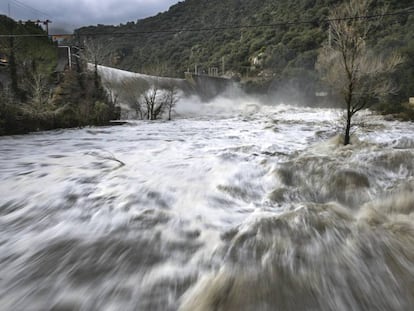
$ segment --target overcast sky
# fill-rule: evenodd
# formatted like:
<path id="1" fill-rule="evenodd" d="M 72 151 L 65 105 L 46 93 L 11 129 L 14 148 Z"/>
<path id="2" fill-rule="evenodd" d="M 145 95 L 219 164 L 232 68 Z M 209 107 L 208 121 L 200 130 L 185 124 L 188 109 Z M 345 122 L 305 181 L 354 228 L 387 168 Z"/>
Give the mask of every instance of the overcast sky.
<path id="1" fill-rule="evenodd" d="M 61 33 L 63 30 L 70 31 L 81 26 L 101 24 L 118 24 L 136 20 L 155 15 L 159 12 L 166 11 L 173 4 L 180 0 L 0 0 L 0 14 L 8 15 L 9 9 L 11 17 L 17 20 L 35 20 L 39 19 L 43 20 L 48 19 L 52 21 L 50 28 L 52 33 Z"/>

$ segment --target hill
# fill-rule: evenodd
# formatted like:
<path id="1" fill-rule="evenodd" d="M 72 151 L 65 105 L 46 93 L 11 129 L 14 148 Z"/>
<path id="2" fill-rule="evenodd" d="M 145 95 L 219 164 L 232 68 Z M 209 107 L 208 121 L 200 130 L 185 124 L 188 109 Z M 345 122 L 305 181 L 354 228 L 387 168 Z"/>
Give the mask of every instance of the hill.
<path id="1" fill-rule="evenodd" d="M 100 25 L 80 28 L 75 32 L 81 41 L 87 38 L 102 42 L 107 49 L 107 58 L 101 63 L 123 69 L 143 73 L 176 77 L 182 77 L 187 70 L 205 73 L 209 72 L 209 68 L 216 67 L 219 73 L 240 77 L 244 81 L 249 81 L 246 89 L 261 89 L 286 90 L 287 86 L 313 91 L 317 82 L 314 70 L 314 66 L 320 46 L 328 38 L 328 25 L 325 21 L 328 17 L 330 9 L 342 1 L 335 0 L 251 0 L 247 1 L 237 0 L 187 0 L 173 5 L 169 10 L 152 17 L 115 26 Z M 407 58 L 406 65 L 394 75 L 402 87 L 398 99 L 406 99 L 409 95 L 409 86 L 414 84 L 414 74 L 412 69 L 414 64 L 414 15 L 386 16 L 369 43 L 379 51 L 397 50 Z M 412 1 L 379 1 L 373 1 L 373 6 L 382 6 L 387 4 L 389 12 L 403 11 L 412 6 Z M 263 25 L 260 27 L 249 27 L 253 25 Z"/>

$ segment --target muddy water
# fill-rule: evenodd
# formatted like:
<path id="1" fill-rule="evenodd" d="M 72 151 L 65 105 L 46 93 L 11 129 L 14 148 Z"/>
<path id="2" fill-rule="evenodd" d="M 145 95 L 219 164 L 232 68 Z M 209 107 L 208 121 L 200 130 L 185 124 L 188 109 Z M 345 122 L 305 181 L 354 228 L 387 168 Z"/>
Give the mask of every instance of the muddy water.
<path id="1" fill-rule="evenodd" d="M 248 102 L 234 103 L 235 107 L 229 110 L 225 99 L 200 108 L 189 109 L 189 103 L 181 103 L 181 118 L 171 122 L 134 122 L 125 126 L 54 131 L 0 139 L 0 309 L 9 310 L 411 310 L 414 303 L 414 125 L 409 123 L 387 122 L 376 116 L 369 116 L 356 132 L 352 146 L 343 147 L 335 133 L 338 128 L 338 111 L 324 109 L 297 108 L 284 105 L 270 107 Z"/>

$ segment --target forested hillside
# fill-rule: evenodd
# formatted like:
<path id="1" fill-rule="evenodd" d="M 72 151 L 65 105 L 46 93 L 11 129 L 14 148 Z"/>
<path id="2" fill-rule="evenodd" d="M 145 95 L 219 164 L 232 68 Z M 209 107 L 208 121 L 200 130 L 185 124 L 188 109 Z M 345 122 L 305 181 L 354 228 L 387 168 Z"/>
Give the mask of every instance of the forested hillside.
<path id="1" fill-rule="evenodd" d="M 143 73 L 182 77 L 186 70 L 194 71 L 197 64 L 197 71 L 207 73 L 209 68 L 216 67 L 219 72 L 239 77 L 246 81 L 250 81 L 251 89 L 260 89 L 287 90 L 287 86 L 312 91 L 317 83 L 314 67 L 320 46 L 328 37 L 328 25 L 325 20 L 329 17 L 329 9 L 342 2 L 337 0 L 246 0 L 186 0 L 171 7 L 168 11 L 149 18 L 116 26 L 85 27 L 76 31 L 81 41 L 89 37 L 101 42 L 108 49 L 103 63 L 125 69 Z M 394 74 L 401 87 L 398 98 L 402 100 L 409 96 L 410 86 L 414 84 L 414 14 L 384 17 L 371 40 L 370 44 L 377 50 L 386 53 L 392 50 L 398 50 L 406 59 L 406 63 Z M 373 2 L 373 9 L 386 5 L 389 12 L 405 12 L 412 6 L 412 0 L 397 0 L 387 1 L 379 0 Z M 262 27 L 248 27 L 253 25 L 262 25 Z"/>
<path id="2" fill-rule="evenodd" d="M 84 61 L 79 61 L 77 66 L 71 70 L 57 70 L 58 52 L 57 44 L 51 41 L 41 27 L 32 22 L 17 22 L 1 14 L 0 17 L 0 48 L 0 135 L 9 134 L 17 134 L 40 130 L 91 125 L 101 125 L 108 124 L 110 120 L 117 118 L 119 112 L 109 99 L 101 84 L 100 80 L 91 72 L 87 71 Z"/>

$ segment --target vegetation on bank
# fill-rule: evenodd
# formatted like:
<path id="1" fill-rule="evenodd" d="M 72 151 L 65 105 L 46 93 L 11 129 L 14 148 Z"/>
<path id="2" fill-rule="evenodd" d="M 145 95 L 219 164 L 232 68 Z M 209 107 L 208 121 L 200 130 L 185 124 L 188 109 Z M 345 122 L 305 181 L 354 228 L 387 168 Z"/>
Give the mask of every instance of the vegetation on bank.
<path id="1" fill-rule="evenodd" d="M 58 62 L 58 47 L 47 36 L 31 37 L 16 36 L 0 38 L 0 55 L 3 61 L 0 67 L 0 135 L 25 133 L 33 131 L 92 125 L 103 125 L 108 124 L 110 120 L 119 118 L 119 112 L 114 103 L 110 101 L 98 77 L 92 72 L 86 71 L 86 64 L 80 60 L 73 70 L 56 71 L 56 66 Z M 5 16 L 0 16 L 0 34 L 13 34 L 17 35 L 32 34 L 46 35 L 41 27 L 31 22 L 16 22 Z"/>

